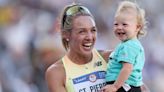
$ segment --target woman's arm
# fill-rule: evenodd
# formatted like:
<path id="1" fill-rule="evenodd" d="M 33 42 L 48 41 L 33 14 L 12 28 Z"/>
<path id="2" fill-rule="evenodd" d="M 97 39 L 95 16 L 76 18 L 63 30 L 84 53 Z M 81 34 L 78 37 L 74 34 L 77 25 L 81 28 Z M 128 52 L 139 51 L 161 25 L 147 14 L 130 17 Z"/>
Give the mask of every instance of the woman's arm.
<path id="1" fill-rule="evenodd" d="M 98 50 L 98 51 L 102 57 L 103 57 L 106 62 L 108 62 L 109 58 L 110 53 L 111 55 L 112 50 Z"/>
<path id="2" fill-rule="evenodd" d="M 148 85 L 144 84 L 141 86 L 141 91 L 144 92 L 150 92 L 150 89 L 146 86 Z"/>
<path id="3" fill-rule="evenodd" d="M 64 68 L 62 64 L 57 62 L 57 63 L 52 65 L 47 69 L 46 74 L 46 79 L 48 86 L 49 92 L 66 92 L 65 85 L 65 73 Z"/>

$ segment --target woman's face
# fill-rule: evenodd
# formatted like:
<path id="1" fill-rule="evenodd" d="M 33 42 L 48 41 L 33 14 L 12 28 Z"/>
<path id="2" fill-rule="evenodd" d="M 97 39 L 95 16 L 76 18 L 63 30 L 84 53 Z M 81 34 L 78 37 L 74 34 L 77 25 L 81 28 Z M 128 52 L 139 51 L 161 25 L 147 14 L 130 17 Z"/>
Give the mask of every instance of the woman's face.
<path id="1" fill-rule="evenodd" d="M 70 52 L 74 52 L 76 54 L 80 54 L 85 56 L 86 55 L 91 55 L 91 52 L 94 46 L 97 36 L 97 31 L 95 22 L 92 17 L 88 16 L 79 16 L 73 19 L 73 27 L 69 38 L 69 42 Z"/>

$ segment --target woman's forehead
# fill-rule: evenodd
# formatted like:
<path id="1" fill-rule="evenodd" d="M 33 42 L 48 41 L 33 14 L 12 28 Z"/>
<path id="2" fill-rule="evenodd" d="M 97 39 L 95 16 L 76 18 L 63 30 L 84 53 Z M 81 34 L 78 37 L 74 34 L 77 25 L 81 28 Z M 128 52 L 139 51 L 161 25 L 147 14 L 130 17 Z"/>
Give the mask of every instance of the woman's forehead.
<path id="1" fill-rule="evenodd" d="M 94 19 L 90 16 L 80 16 L 76 17 L 73 21 L 73 27 L 78 28 L 89 28 L 97 26 L 96 25 Z"/>

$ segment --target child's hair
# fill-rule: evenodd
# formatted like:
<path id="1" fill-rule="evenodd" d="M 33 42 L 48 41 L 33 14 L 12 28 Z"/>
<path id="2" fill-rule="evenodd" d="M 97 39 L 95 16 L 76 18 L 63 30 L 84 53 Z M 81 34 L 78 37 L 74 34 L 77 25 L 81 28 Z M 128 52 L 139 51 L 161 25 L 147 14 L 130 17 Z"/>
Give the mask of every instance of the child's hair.
<path id="1" fill-rule="evenodd" d="M 137 4 L 136 2 L 127 1 L 123 1 L 120 3 L 115 16 L 116 18 L 117 14 L 118 14 L 123 11 L 130 9 L 134 9 L 132 10 L 136 11 L 137 17 L 138 25 L 142 26 L 141 27 L 137 35 L 137 38 L 141 37 L 139 36 L 144 36 L 146 34 L 146 30 L 147 26 L 146 27 L 147 22 L 145 18 L 145 13 L 144 9 L 140 8 Z"/>

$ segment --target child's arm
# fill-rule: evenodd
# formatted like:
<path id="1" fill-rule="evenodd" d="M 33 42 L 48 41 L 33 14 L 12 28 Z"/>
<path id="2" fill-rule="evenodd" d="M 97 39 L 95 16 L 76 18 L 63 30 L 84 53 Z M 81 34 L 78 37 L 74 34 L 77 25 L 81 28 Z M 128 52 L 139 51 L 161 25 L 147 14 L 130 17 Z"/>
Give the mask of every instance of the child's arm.
<path id="1" fill-rule="evenodd" d="M 117 79 L 114 83 L 113 85 L 117 88 L 115 89 L 118 89 L 123 85 L 130 75 L 133 69 L 133 65 L 129 63 L 123 62 L 123 66 Z"/>
<path id="2" fill-rule="evenodd" d="M 106 86 L 102 88 L 102 92 L 115 92 L 123 85 L 130 75 L 132 71 L 133 67 L 133 65 L 129 63 L 123 62 L 122 61 L 123 65 L 123 68 L 121 70 L 119 75 L 117 79 L 114 83 L 115 84 L 107 85 Z"/>

